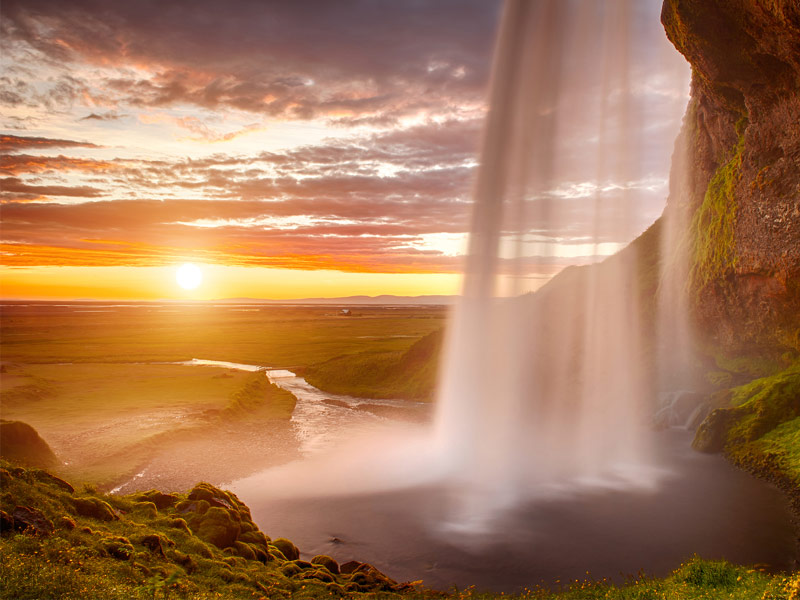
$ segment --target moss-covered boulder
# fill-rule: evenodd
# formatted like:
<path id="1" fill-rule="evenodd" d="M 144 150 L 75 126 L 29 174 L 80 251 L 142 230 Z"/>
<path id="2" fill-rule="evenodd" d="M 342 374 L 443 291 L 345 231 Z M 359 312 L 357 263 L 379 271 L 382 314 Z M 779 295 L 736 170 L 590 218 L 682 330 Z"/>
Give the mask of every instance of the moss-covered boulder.
<path id="1" fill-rule="evenodd" d="M 60 462 L 48 444 L 33 427 L 26 423 L 19 421 L 0 420 L 0 456 L 12 462 L 28 466 L 48 468 L 60 464 Z"/>
<path id="2" fill-rule="evenodd" d="M 103 539 L 101 543 L 101 547 L 106 554 L 111 557 L 120 560 L 127 561 L 133 556 L 135 551 L 133 546 L 127 538 L 119 536 L 108 536 Z"/>
<path id="3" fill-rule="evenodd" d="M 280 567 L 280 571 L 284 576 L 288 577 L 292 577 L 301 573 L 303 569 L 295 563 L 290 561 L 284 564 Z"/>
<path id="4" fill-rule="evenodd" d="M 300 555 L 298 548 L 290 541 L 284 538 L 279 538 L 272 541 L 271 545 L 278 549 L 287 560 L 294 561 L 298 560 Z"/>
<path id="5" fill-rule="evenodd" d="M 150 519 L 154 519 L 158 516 L 158 512 L 157 508 L 155 504 L 151 502 L 135 502 L 132 507 L 133 512 L 138 516 Z"/>
<path id="6" fill-rule="evenodd" d="M 151 490 L 134 495 L 133 497 L 143 502 L 150 502 L 154 504 L 156 508 L 162 510 L 174 506 L 180 500 L 178 496 L 174 494 L 166 494 L 157 490 Z"/>
<path id="7" fill-rule="evenodd" d="M 197 514 L 202 515 L 210 508 L 210 504 L 204 500 L 195 501 L 189 500 L 185 500 L 178 503 L 175 508 L 179 513 L 184 515 Z"/>
<path id="8" fill-rule="evenodd" d="M 340 574 L 340 570 L 338 562 L 329 556 L 325 555 L 317 555 L 312 558 L 311 563 L 323 566 L 331 573 L 335 575 Z"/>
<path id="9" fill-rule="evenodd" d="M 256 530 L 251 530 L 243 533 L 239 536 L 239 540 L 248 543 L 256 544 L 262 546 L 266 548 L 270 541 L 270 538 L 260 531 Z M 241 527 L 244 531 L 244 522 Z"/>
<path id="10" fill-rule="evenodd" d="M 728 431 L 734 419 L 733 409 L 719 408 L 712 411 L 700 425 L 696 432 L 692 443 L 692 447 L 699 452 L 708 453 L 716 453 L 720 452 L 724 449 L 728 435 Z"/>
<path id="11" fill-rule="evenodd" d="M 103 521 L 113 521 L 119 518 L 116 512 L 109 503 L 95 497 L 82 497 L 72 499 L 72 503 L 78 515 L 92 518 Z"/>
<path id="12" fill-rule="evenodd" d="M 212 506 L 203 514 L 190 523 L 193 533 L 203 540 L 219 548 L 227 548 L 233 546 L 240 532 L 239 523 L 231 516 L 231 512 L 222 507 Z"/>
<path id="13" fill-rule="evenodd" d="M 142 537 L 139 541 L 140 544 L 148 549 L 153 554 L 162 558 L 166 558 L 166 549 L 171 546 L 175 546 L 175 543 L 165 537 L 158 534 L 149 534 Z"/>

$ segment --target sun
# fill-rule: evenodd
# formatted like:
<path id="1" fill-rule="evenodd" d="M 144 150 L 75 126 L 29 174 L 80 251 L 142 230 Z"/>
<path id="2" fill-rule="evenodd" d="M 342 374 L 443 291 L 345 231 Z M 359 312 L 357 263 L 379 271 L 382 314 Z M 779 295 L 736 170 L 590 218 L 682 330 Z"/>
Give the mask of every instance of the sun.
<path id="1" fill-rule="evenodd" d="M 191 290 L 196 289 L 202 282 L 203 277 L 202 272 L 197 265 L 190 263 L 185 263 L 176 270 L 176 282 L 182 289 Z"/>

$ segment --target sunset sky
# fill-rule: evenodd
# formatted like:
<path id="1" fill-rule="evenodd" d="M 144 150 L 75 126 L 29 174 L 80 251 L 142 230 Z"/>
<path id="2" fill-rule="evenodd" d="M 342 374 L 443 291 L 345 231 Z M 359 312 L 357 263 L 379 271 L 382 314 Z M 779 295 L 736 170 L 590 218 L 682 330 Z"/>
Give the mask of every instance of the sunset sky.
<path id="1" fill-rule="evenodd" d="M 2 75 L 0 79 L 0 179 L 3 298 L 66 299 L 295 298 L 360 294 L 458 294 L 487 95 L 494 35 L 502 6 L 498 0 L 177 1 L 4 0 L 2 4 Z M 666 196 L 669 155 L 686 99 L 688 72 L 679 57 L 665 61 L 667 72 L 649 72 L 638 93 L 662 117 L 647 134 L 653 155 L 651 172 L 630 186 L 642 192 L 639 232 L 660 214 Z M 547 232 L 552 248 L 536 267 L 543 281 L 566 264 L 591 262 L 627 243 L 629 234 L 607 232 L 601 245 L 587 246 L 577 203 L 575 226 L 568 232 Z M 602 183 L 578 176 L 557 184 L 564 201 L 579 201 Z M 196 290 L 183 290 L 175 284 L 175 270 L 186 261 L 200 265 L 205 280 Z M 659 52 L 670 52 L 655 12 L 642 33 Z M 675 94 L 675 78 L 685 83 Z"/>

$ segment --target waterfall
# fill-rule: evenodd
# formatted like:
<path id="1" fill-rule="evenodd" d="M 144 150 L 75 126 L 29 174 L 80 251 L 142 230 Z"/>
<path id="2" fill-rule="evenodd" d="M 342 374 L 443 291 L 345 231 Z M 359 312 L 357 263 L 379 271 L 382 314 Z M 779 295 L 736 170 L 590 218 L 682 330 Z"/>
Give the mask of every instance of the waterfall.
<path id="1" fill-rule="evenodd" d="M 674 126 L 685 104 L 687 71 L 666 41 L 658 19 L 659 2 L 624 0 L 511 0 L 506 3 L 495 53 L 489 110 L 475 190 L 472 226 L 461 300 L 450 322 L 437 403 L 435 430 L 437 448 L 467 514 L 489 512 L 548 489 L 575 482 L 609 485 L 647 483 L 643 468 L 649 464 L 651 434 L 646 424 L 654 409 L 657 351 L 653 346 L 654 320 L 649 306 L 652 295 L 644 286 L 647 253 L 642 249 L 659 231 L 651 230 L 641 240 L 595 266 L 587 266 L 632 241 L 654 218 L 652 194 L 667 192 L 653 174 L 666 174 L 675 128 L 658 129 L 667 120 Z M 555 271 L 572 262 L 546 288 L 531 293 Z M 673 300 L 673 296 L 659 292 L 659 298 Z M 667 99 L 654 107 L 653 97 Z M 667 105 L 672 112 L 658 115 Z M 650 250 L 658 253 L 658 239 Z"/>

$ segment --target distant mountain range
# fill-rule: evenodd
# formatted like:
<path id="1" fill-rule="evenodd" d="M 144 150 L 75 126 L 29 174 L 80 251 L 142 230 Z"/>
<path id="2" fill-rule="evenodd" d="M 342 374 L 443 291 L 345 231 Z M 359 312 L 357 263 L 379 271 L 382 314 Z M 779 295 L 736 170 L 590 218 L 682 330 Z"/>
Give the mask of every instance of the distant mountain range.
<path id="1" fill-rule="evenodd" d="M 219 303 L 242 304 L 285 304 L 345 306 L 356 305 L 449 305 L 454 303 L 458 296 L 436 295 L 406 296 L 386 295 L 372 296 L 359 295 L 354 296 L 331 298 L 311 298 L 278 300 L 270 299 L 246 298 L 230 298 L 213 301 Z"/>
<path id="2" fill-rule="evenodd" d="M 117 305 L 121 306 L 134 305 L 162 304 L 232 304 L 299 305 L 327 305 L 345 307 L 351 306 L 386 305 L 452 305 L 459 296 L 435 295 L 407 296 L 386 295 L 372 296 L 359 295 L 355 296 L 328 298 L 276 299 L 251 298 L 245 297 L 207 300 L 175 299 L 143 300 L 114 300 L 92 299 L 87 298 L 64 300 L 19 299 L 0 299 L 0 304 L 22 304 L 43 305 L 52 304 L 57 305 L 80 304 Z"/>

